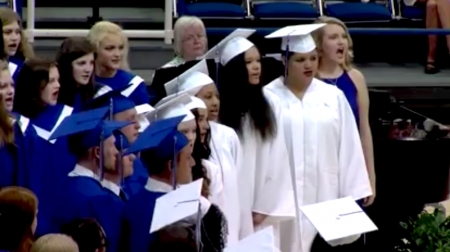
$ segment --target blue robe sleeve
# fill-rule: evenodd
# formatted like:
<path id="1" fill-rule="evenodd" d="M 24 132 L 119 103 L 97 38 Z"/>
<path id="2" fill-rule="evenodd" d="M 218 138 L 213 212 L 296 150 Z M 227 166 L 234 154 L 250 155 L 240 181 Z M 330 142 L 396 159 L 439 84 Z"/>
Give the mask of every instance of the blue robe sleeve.
<path id="1" fill-rule="evenodd" d="M 144 187 L 147 182 L 149 175 L 146 168 L 144 166 L 139 158 L 134 159 L 133 168 L 133 174 L 130 176 L 124 179 L 124 183 L 122 187 L 125 192 L 126 192 L 128 196 L 132 196 L 138 193 Z"/>

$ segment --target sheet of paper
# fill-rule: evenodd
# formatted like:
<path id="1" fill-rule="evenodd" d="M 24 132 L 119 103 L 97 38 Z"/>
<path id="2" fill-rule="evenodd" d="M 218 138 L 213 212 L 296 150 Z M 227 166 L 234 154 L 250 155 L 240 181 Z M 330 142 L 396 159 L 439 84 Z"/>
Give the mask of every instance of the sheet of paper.
<path id="1" fill-rule="evenodd" d="M 300 209 L 315 227 L 324 239 L 324 240 L 329 241 L 369 232 L 377 230 L 377 228 L 372 221 L 351 197 L 348 197 L 340 199 L 327 201 L 316 204 L 300 207 Z"/>
<path id="2" fill-rule="evenodd" d="M 156 200 L 155 209 L 154 209 L 152 221 L 150 229 L 150 233 L 155 232 L 167 226 L 177 222 L 184 219 L 188 218 L 197 214 L 199 209 L 200 199 L 202 184 L 202 179 L 192 182 L 164 195 Z"/>

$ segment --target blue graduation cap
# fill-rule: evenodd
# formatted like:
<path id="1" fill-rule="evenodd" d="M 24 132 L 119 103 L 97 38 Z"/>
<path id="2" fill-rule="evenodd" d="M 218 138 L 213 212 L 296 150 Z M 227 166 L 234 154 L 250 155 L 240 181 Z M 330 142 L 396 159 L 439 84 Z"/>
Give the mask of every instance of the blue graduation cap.
<path id="1" fill-rule="evenodd" d="M 65 118 L 60 125 L 48 139 L 51 140 L 65 136 L 78 135 L 80 142 L 80 147 L 87 149 L 98 145 L 105 139 L 111 136 L 114 131 L 122 128 L 130 124 L 130 122 L 104 121 L 110 108 L 106 107 L 74 114 Z"/>

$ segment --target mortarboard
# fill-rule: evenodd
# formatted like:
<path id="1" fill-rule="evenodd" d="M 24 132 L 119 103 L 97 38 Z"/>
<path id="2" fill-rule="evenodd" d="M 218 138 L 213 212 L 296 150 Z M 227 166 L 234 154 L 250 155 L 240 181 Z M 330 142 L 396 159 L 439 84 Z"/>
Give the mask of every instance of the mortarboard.
<path id="1" fill-rule="evenodd" d="M 200 108 L 201 109 L 205 109 L 207 108 L 205 103 L 200 99 L 194 96 L 191 96 L 191 102 L 186 105 L 186 109 L 191 110 Z"/>
<path id="2" fill-rule="evenodd" d="M 318 231 L 325 241 L 335 245 L 341 245 L 353 242 L 362 234 L 377 230 L 376 226 L 366 214 L 351 197 L 346 197 L 339 199 L 331 200 L 315 204 L 300 207 L 301 210 Z"/>
<path id="3" fill-rule="evenodd" d="M 64 136 L 77 135 L 79 138 L 80 147 L 87 149 L 99 145 L 101 141 L 113 135 L 114 131 L 122 128 L 130 124 L 130 122 L 104 121 L 110 108 L 105 107 L 102 108 L 91 110 L 74 114 L 65 118 L 49 139 L 56 139 Z"/>
<path id="4" fill-rule="evenodd" d="M 264 37 L 267 38 L 282 38 L 281 50 L 284 51 L 299 53 L 307 53 L 313 51 L 316 47 L 314 40 L 311 35 L 312 32 L 326 25 L 327 24 L 310 24 L 306 25 L 300 25 L 288 26 L 280 29 Z"/>
<path id="5" fill-rule="evenodd" d="M 195 119 L 195 117 L 190 110 L 185 107 L 191 102 L 191 96 L 184 92 L 181 93 L 174 94 L 166 97 L 159 101 L 155 106 L 155 110 L 147 114 L 147 118 L 151 123 L 156 120 L 168 119 L 170 118 L 177 117 L 183 115 L 185 116 L 182 121 L 189 121 Z"/>
<path id="6" fill-rule="evenodd" d="M 165 90 L 167 95 L 171 95 L 181 91 L 185 91 L 192 95 L 196 95 L 203 86 L 214 83 L 214 82 L 209 76 L 208 68 L 206 60 L 202 60 L 175 78 L 165 84 L 164 83 Z"/>
<path id="7" fill-rule="evenodd" d="M 273 228 L 274 227 L 270 226 L 263 229 L 251 235 L 246 237 L 235 244 L 225 248 L 223 252 L 240 252 L 244 251 L 259 252 L 272 252 L 279 251 L 275 245 L 275 241 Z"/>
<path id="8" fill-rule="evenodd" d="M 207 52 L 205 55 L 200 58 L 205 59 L 216 59 L 216 62 L 220 62 L 223 66 L 230 60 L 240 53 L 244 52 L 255 45 L 246 39 L 257 31 L 253 29 L 245 29 L 239 28 L 235 30 Z"/>
<path id="9" fill-rule="evenodd" d="M 142 104 L 135 107 L 138 118 L 138 123 L 139 121 L 140 127 L 139 132 L 142 132 L 148 127 L 149 123 L 149 122 L 146 117 L 148 113 L 149 113 L 155 110 L 153 107 L 148 104 Z"/>

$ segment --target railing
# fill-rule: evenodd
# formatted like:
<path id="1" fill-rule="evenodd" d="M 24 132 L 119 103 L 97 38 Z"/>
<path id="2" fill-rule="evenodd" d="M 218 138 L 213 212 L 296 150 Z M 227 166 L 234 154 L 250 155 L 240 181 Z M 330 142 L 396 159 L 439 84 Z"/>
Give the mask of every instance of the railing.
<path id="1" fill-rule="evenodd" d="M 27 16 L 26 29 L 26 33 L 28 38 L 30 42 L 33 42 L 35 37 L 41 37 L 64 38 L 74 36 L 87 36 L 89 30 L 85 29 L 35 29 L 35 0 L 27 0 L 27 6 L 28 6 L 26 14 Z M 173 33 L 172 26 L 173 28 L 172 19 L 173 4 L 172 0 L 165 0 L 165 11 L 164 26 L 164 30 L 124 30 L 125 35 L 130 38 L 164 38 L 165 44 L 172 44 Z"/>

